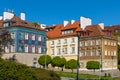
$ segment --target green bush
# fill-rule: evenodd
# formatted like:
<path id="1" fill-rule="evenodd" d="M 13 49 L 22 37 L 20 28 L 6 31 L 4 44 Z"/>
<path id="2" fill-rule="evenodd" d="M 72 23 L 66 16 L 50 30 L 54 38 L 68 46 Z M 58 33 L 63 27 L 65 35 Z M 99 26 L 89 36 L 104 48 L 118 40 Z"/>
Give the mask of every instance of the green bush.
<path id="1" fill-rule="evenodd" d="M 41 69 L 32 69 L 23 64 L 18 63 L 16 62 L 12 62 L 8 60 L 4 60 L 0 58 L 0 80 L 60 80 L 60 77 L 55 73 L 54 72 Z"/>
<path id="2" fill-rule="evenodd" d="M 120 65 L 118 65 L 118 68 L 120 72 Z"/>
<path id="3" fill-rule="evenodd" d="M 100 69 L 100 67 L 101 67 L 99 62 L 97 61 L 88 61 L 87 64 L 86 68 L 89 69 L 94 69 L 95 72 L 95 69 Z"/>

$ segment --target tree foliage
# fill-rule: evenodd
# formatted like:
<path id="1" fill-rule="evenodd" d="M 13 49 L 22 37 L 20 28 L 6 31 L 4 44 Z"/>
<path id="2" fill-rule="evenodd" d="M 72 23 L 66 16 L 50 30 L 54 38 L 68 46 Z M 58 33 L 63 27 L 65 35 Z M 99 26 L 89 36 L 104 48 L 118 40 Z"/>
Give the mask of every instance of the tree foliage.
<path id="1" fill-rule="evenodd" d="M 94 69 L 95 72 L 95 69 L 100 69 L 101 66 L 99 62 L 97 61 L 88 61 L 86 67 L 88 69 Z"/>
<path id="2" fill-rule="evenodd" d="M 52 71 L 48 71 L 43 69 L 33 69 L 35 68 L 32 69 L 28 67 L 27 66 L 16 62 L 12 62 L 8 60 L 4 60 L 0 58 L 0 80 L 60 80 L 60 78 L 57 74 Z"/>
<path id="3" fill-rule="evenodd" d="M 12 39 L 10 33 L 5 29 L 0 29 L 0 53 L 4 52 L 4 49 L 3 48 L 9 44 L 7 43 L 11 43 L 12 41 Z"/>
<path id="4" fill-rule="evenodd" d="M 66 59 L 62 57 L 62 58 L 58 56 L 57 56 L 53 58 L 51 64 L 54 68 L 56 66 L 57 67 L 61 67 L 63 71 L 63 68 L 66 62 Z"/>
<path id="5" fill-rule="evenodd" d="M 40 27 L 40 24 L 37 22 L 33 22 L 33 23 L 35 26 L 36 27 Z"/>
<path id="6" fill-rule="evenodd" d="M 76 69 L 77 67 L 77 60 L 72 59 L 68 61 L 67 61 L 65 65 L 66 70 L 67 69 L 71 69 L 73 73 L 73 69 Z"/>
<path id="7" fill-rule="evenodd" d="M 118 45 L 118 64 L 120 64 L 120 45 Z"/>
<path id="8" fill-rule="evenodd" d="M 38 60 L 39 64 L 45 67 L 45 63 L 47 67 L 51 62 L 51 57 L 48 55 L 43 55 L 41 56 L 40 56 Z"/>

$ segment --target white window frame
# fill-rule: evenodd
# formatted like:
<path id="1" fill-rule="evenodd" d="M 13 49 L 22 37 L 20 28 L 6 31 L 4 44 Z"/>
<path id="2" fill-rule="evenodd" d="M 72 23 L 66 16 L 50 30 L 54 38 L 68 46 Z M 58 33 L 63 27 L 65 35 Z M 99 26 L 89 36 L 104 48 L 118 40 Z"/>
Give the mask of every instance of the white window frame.
<path id="1" fill-rule="evenodd" d="M 28 45 L 26 43 L 25 48 L 25 52 L 28 53 Z"/>
<path id="2" fill-rule="evenodd" d="M 42 36 L 40 35 L 38 35 L 38 41 L 42 41 Z"/>
<path id="3" fill-rule="evenodd" d="M 32 45 L 32 53 L 35 53 L 35 47 L 36 46 Z"/>
<path id="4" fill-rule="evenodd" d="M 38 53 L 41 53 L 41 48 L 42 47 L 38 46 Z"/>
<path id="5" fill-rule="evenodd" d="M 35 40 L 35 34 L 32 34 L 32 40 Z"/>
<path id="6" fill-rule="evenodd" d="M 25 33 L 25 39 L 28 40 L 28 33 Z"/>

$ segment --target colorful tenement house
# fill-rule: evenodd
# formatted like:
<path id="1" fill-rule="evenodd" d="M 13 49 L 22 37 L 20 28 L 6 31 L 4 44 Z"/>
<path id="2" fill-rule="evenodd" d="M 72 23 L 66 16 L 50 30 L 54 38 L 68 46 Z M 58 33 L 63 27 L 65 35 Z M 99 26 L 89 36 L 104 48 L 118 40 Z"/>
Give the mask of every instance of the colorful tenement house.
<path id="1" fill-rule="evenodd" d="M 80 58 L 79 63 L 80 61 L 80 70 L 86 70 L 86 63 L 89 61 L 99 61 L 102 65 L 102 70 L 117 69 L 117 42 L 116 38 L 112 35 L 110 30 L 104 29 L 104 24 L 102 23 L 94 25 L 91 24 L 91 19 L 82 17 L 80 17 L 80 21 L 71 20 L 70 24 L 68 21 L 64 21 L 64 24 L 61 24 L 52 26 L 45 28 L 48 30 L 47 35 L 48 40 L 47 41 L 47 45 L 48 51 L 47 49 L 47 54 L 53 56 L 62 56 L 66 58 L 68 60 L 73 59 L 77 59 L 78 52 L 78 48 L 79 48 Z M 81 33 L 80 34 L 80 42 L 79 40 L 78 42 L 77 32 Z M 78 45 L 78 43 L 79 41 L 80 45 Z"/>
<path id="2" fill-rule="evenodd" d="M 32 23 L 25 20 L 25 14 L 23 13 L 21 13 L 20 17 L 16 16 L 15 15 L 13 12 L 9 12 L 5 11 L 2 18 L 1 16 L 0 19 L 0 28 L 4 28 L 8 30 L 10 33 L 13 40 L 14 41 L 10 43 L 9 46 L 5 46 L 5 53 L 18 53 L 14 55 L 19 59 L 17 60 L 23 63 L 27 64 L 27 60 L 28 61 L 28 65 L 31 66 L 36 63 L 37 61 L 37 59 L 35 58 L 40 57 L 36 55 L 39 54 L 37 55 L 44 54 L 45 54 L 46 50 L 46 31 L 43 29 L 37 26 L 36 26 Z M 20 56 L 21 53 L 23 53 L 25 54 L 21 56 L 21 59 Z M 34 58 L 36 61 L 34 64 L 34 62 Z M 7 54 L 7 58 L 8 56 L 10 54 Z M 5 57 L 6 59 L 6 56 L 2 56 Z M 29 53 L 27 54 L 24 53 Z M 25 59 L 22 58 L 24 57 Z M 18 54 L 19 52 L 20 54 Z"/>
<path id="3" fill-rule="evenodd" d="M 14 39 L 14 41 L 12 42 L 10 46 L 6 46 L 5 48 L 5 52 L 7 53 L 11 52 L 15 52 L 30 53 L 45 53 L 46 43 L 46 34 L 45 30 L 40 28 L 41 27 L 38 27 L 31 23 L 26 21 L 25 18 L 25 14 L 23 13 L 22 12 L 20 17 L 15 16 L 15 14 L 10 12 L 4 12 L 4 15 L 2 21 L 1 19 L 2 28 L 4 28 L 8 29 L 11 35 L 12 39 Z"/>

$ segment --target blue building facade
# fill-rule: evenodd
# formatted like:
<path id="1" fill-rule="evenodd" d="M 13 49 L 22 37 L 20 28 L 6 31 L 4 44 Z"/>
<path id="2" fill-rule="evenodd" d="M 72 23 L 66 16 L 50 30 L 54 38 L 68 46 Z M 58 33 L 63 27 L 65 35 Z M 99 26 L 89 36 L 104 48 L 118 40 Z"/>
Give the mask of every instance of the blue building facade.
<path id="1" fill-rule="evenodd" d="M 9 47 L 14 49 L 12 50 L 13 49 L 9 49 L 9 52 L 16 52 L 31 53 L 45 53 L 46 49 L 46 32 L 44 31 L 40 31 L 33 29 L 26 28 L 20 27 L 12 27 L 8 29 L 11 34 L 11 35 L 13 39 L 12 46 L 14 47 Z"/>
<path id="2" fill-rule="evenodd" d="M 3 17 L 3 27 L 1 28 L 6 28 L 10 33 L 13 40 L 14 41 L 10 43 L 8 47 L 8 45 L 6 46 L 5 47 L 5 52 L 8 53 L 12 52 L 13 53 L 20 53 L 18 52 L 23 53 L 45 53 L 46 51 L 46 31 L 43 29 L 39 27 L 34 25 L 33 23 L 26 21 L 24 17 L 26 15 L 22 14 L 21 17 L 18 17 L 13 14 L 15 13 L 5 12 L 4 17 L 5 15 L 5 20 Z"/>

